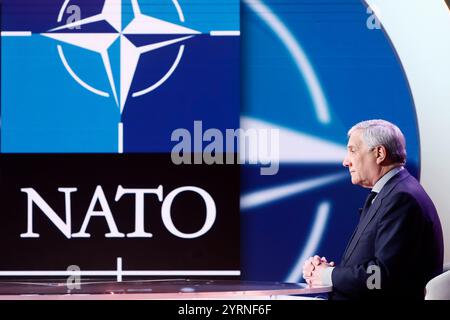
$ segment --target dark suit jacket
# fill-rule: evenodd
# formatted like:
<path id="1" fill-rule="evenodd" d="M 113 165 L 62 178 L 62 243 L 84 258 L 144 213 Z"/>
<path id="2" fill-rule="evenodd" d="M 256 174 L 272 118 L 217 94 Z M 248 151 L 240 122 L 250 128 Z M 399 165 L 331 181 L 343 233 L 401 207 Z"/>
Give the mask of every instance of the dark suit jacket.
<path id="1" fill-rule="evenodd" d="M 431 200 L 417 180 L 404 169 L 388 181 L 377 196 L 371 206 L 362 217 L 346 249 L 340 265 L 335 268 L 332 273 L 333 291 L 330 299 L 388 299 L 392 298 L 423 299 L 425 286 L 428 281 L 442 272 L 443 264 L 443 239 L 441 225 L 435 208 Z M 367 280 L 373 284 L 376 278 L 373 269 L 367 269 L 372 265 L 379 268 L 380 282 L 381 289 L 368 289 Z"/>

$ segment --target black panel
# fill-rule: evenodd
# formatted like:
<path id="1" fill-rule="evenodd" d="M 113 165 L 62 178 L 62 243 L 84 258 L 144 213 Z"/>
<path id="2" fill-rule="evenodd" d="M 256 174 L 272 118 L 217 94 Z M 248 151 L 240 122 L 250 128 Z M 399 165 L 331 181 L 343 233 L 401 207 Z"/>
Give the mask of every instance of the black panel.
<path id="1" fill-rule="evenodd" d="M 235 165 L 173 165 L 169 154 L 129 154 L 125 155 L 103 154 L 61 154 L 4 155 L 0 157 L 0 269 L 5 270 L 65 270 L 70 265 L 77 265 L 83 270 L 115 270 L 117 257 L 123 257 L 123 270 L 192 270 L 239 270 L 239 167 Z M 71 193 L 72 234 L 79 232 L 97 186 L 101 186 L 118 230 L 125 234 L 133 232 L 135 225 L 135 195 L 124 195 L 119 201 L 115 199 L 119 184 L 125 188 L 156 188 L 162 184 L 164 199 L 174 189 L 186 186 L 193 186 L 204 189 L 214 200 L 217 210 L 216 220 L 210 230 L 201 237 L 193 239 L 182 239 L 169 232 L 162 222 L 161 213 L 162 204 L 153 193 L 145 196 L 145 231 L 153 234 L 153 238 L 105 238 L 109 229 L 104 217 L 92 217 L 87 229 L 90 238 L 67 238 L 43 212 L 37 205 L 33 204 L 33 231 L 39 234 L 40 238 L 20 238 L 21 234 L 27 232 L 27 194 L 21 188 L 33 188 L 64 222 L 65 220 L 65 194 L 57 189 L 73 187 L 78 190 Z M 192 191 L 179 194 L 172 203 L 172 217 L 174 225 L 183 233 L 197 232 L 205 223 L 205 205 L 202 197 Z M 96 202 L 95 210 L 101 210 L 100 203 Z"/>

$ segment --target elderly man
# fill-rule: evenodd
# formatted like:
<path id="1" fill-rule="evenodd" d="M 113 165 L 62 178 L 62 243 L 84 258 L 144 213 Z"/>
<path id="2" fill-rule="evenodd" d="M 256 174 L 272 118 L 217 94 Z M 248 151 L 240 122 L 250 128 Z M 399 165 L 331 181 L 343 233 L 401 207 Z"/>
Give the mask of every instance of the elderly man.
<path id="1" fill-rule="evenodd" d="M 398 127 L 391 123 L 383 120 L 371 120 L 358 123 L 348 131 L 347 155 L 342 164 L 349 169 L 352 183 L 371 189 L 360 215 L 360 220 L 347 246 L 339 266 L 334 266 L 334 262 L 328 262 L 326 258 L 317 256 L 309 258 L 304 264 L 303 275 L 309 285 L 333 285 L 333 290 L 330 299 L 373 299 L 400 298 L 423 299 L 425 286 L 428 281 L 442 272 L 443 262 L 443 239 L 441 225 L 435 208 L 431 200 L 417 180 L 409 174 L 403 166 L 406 161 L 405 139 Z"/>

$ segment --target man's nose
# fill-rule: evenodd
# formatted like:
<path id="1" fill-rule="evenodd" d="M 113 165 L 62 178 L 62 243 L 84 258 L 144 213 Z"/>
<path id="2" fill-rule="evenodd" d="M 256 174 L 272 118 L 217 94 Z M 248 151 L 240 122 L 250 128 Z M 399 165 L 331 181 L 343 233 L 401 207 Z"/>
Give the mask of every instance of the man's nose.
<path id="1" fill-rule="evenodd" d="M 343 166 L 345 167 L 349 167 L 350 163 L 347 158 L 348 157 L 344 158 L 343 162 L 342 163 Z"/>

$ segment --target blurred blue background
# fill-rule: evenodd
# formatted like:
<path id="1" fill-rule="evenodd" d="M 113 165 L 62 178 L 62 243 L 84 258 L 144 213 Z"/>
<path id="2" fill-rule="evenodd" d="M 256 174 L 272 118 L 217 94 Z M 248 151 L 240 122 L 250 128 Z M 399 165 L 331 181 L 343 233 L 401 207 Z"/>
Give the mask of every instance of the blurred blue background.
<path id="1" fill-rule="evenodd" d="M 346 131 L 359 121 L 380 118 L 395 122 L 404 132 L 407 142 L 408 160 L 407 169 L 417 177 L 420 165 L 418 132 L 415 109 L 404 73 L 389 39 L 382 29 L 368 28 L 373 17 L 367 11 L 366 5 L 361 0 L 341 0 L 323 1 L 289 0 L 278 1 L 243 0 L 241 5 L 243 105 L 242 116 L 268 123 L 272 126 L 298 135 L 298 143 L 286 145 L 280 140 L 281 162 L 278 175 L 261 176 L 258 166 L 246 165 L 242 170 L 241 195 L 241 254 L 243 278 L 251 280 L 301 281 L 301 261 L 313 254 L 325 255 L 329 260 L 339 261 L 349 238 L 358 220 L 358 210 L 362 205 L 368 191 L 352 185 L 346 169 L 341 164 L 347 141 Z M 269 201 L 262 200 L 261 204 L 244 205 L 246 197 L 265 193 L 304 182 L 306 187 L 295 188 Z M 296 159 L 283 160 L 283 149 L 297 150 Z M 305 134 L 317 140 L 318 144 L 306 146 L 301 138 Z M 330 157 L 326 147 L 328 143 L 342 148 Z"/>

